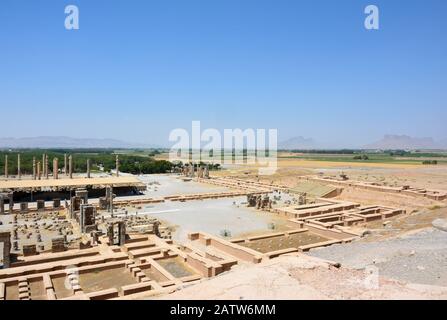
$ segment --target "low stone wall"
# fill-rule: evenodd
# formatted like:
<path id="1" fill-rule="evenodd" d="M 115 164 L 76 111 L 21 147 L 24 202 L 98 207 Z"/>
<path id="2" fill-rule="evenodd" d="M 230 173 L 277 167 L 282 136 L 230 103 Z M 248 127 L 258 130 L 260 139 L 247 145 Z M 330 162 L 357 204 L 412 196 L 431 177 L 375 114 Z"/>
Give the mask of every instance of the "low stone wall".
<path id="1" fill-rule="evenodd" d="M 262 254 L 254 250 L 237 245 L 225 240 L 203 233 L 194 233 L 189 235 L 189 240 L 198 240 L 207 246 L 211 246 L 228 254 L 238 259 L 253 263 L 257 263 L 261 262 L 262 258 Z"/>

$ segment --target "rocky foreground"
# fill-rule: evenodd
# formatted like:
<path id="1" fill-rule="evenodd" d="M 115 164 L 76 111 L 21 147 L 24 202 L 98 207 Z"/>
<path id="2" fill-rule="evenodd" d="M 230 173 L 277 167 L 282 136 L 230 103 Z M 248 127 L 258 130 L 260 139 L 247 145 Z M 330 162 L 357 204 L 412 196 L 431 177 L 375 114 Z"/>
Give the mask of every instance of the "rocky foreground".
<path id="1" fill-rule="evenodd" d="M 337 263 L 298 253 L 276 258 L 254 266 L 237 266 L 227 273 L 212 279 L 203 281 L 163 297 L 163 299 L 295 299 L 447 299 L 447 287 L 415 284 L 389 279 L 381 276 L 374 267 L 358 270 L 342 266 Z"/>

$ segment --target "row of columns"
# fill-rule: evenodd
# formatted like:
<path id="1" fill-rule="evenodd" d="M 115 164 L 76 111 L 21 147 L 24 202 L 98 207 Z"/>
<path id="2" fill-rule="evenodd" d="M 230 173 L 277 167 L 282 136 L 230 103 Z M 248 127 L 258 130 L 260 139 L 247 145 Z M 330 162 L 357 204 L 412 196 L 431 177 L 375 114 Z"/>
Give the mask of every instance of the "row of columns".
<path id="1" fill-rule="evenodd" d="M 37 158 L 33 157 L 33 173 L 32 175 L 34 180 L 38 179 L 39 180 L 44 176 L 47 180 L 49 177 L 49 170 L 48 166 L 49 162 L 47 154 L 42 154 L 42 162 L 38 161 L 36 163 L 36 159 Z M 67 154 L 64 154 L 64 174 L 72 179 L 73 177 L 73 160 L 72 155 L 68 155 L 68 173 L 67 170 Z M 58 158 L 53 158 L 53 178 L 58 180 L 59 168 L 59 163 Z M 21 179 L 21 158 L 19 153 L 17 156 L 17 174 L 19 179 Z M 7 179 L 9 177 L 8 162 L 8 155 L 5 155 L 4 174 Z M 87 178 L 91 178 L 91 164 L 90 159 L 87 159 Z M 116 154 L 116 176 L 119 177 L 119 158 Z"/>
<path id="2" fill-rule="evenodd" d="M 42 156 L 42 162 L 38 161 L 33 156 L 32 165 L 32 176 L 34 180 L 38 179 L 40 180 L 44 176 L 47 180 L 49 177 L 49 164 L 48 155 L 44 154 Z M 59 163 L 58 158 L 53 158 L 53 178 L 58 180 L 59 167 Z M 19 153 L 17 156 L 17 175 L 20 180 L 22 173 L 21 170 L 21 156 Z M 5 162 L 4 167 L 5 173 L 4 171 L 5 178 L 9 178 L 8 161 L 8 155 L 5 155 Z M 72 177 L 72 172 L 70 172 L 70 177 Z M 66 160 L 64 166 L 66 167 Z M 66 154 L 64 158 L 66 159 Z"/>

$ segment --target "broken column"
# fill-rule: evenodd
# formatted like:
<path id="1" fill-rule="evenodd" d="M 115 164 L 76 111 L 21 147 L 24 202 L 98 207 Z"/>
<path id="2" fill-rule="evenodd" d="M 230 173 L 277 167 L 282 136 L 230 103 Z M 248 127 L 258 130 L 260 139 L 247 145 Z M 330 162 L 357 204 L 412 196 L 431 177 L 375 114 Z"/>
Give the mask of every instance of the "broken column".
<path id="1" fill-rule="evenodd" d="M 57 198 L 53 199 L 53 208 L 56 209 L 60 207 L 61 205 L 61 199 Z"/>
<path id="2" fill-rule="evenodd" d="M 252 194 L 248 194 L 247 197 L 247 206 L 250 207 L 255 207 L 256 205 L 257 200 L 257 196 Z"/>
<path id="3" fill-rule="evenodd" d="M 56 237 L 51 239 L 52 244 L 51 249 L 52 253 L 61 252 L 66 251 L 65 240 L 63 236 L 60 237 Z"/>
<path id="4" fill-rule="evenodd" d="M 24 213 L 28 212 L 28 202 L 21 202 L 20 205 L 20 213 Z"/>
<path id="5" fill-rule="evenodd" d="M 36 201 L 37 205 L 37 209 L 38 211 L 46 209 L 45 208 L 45 201 L 41 199 L 40 199 Z"/>
<path id="6" fill-rule="evenodd" d="M 73 162 L 72 155 L 70 155 L 69 158 L 69 176 L 71 180 L 73 177 Z"/>
<path id="7" fill-rule="evenodd" d="M 195 175 L 195 164 L 193 163 L 192 162 L 191 167 L 190 177 L 194 177 Z"/>
<path id="8" fill-rule="evenodd" d="M 107 197 L 100 197 L 99 200 L 99 208 L 102 210 L 106 210 L 108 206 Z"/>
<path id="9" fill-rule="evenodd" d="M 118 178 L 119 174 L 119 158 L 117 154 L 116 156 L 116 175 Z"/>
<path id="10" fill-rule="evenodd" d="M 5 177 L 8 178 L 8 155 L 5 155 L 5 163 L 4 167 L 5 171 Z"/>
<path id="11" fill-rule="evenodd" d="M 71 219 L 75 219 L 76 218 L 76 214 L 80 209 L 81 202 L 81 198 L 77 196 L 73 196 L 75 197 L 71 197 L 70 204 L 70 217 Z"/>
<path id="12" fill-rule="evenodd" d="M 3 268 L 9 268 L 10 266 L 10 255 L 11 247 L 10 236 L 10 232 L 1 232 L 0 235 L 0 243 L 3 243 Z"/>
<path id="13" fill-rule="evenodd" d="M 13 192 L 11 192 L 8 194 L 9 206 L 9 213 L 12 214 L 14 209 L 14 205 Z"/>
<path id="14" fill-rule="evenodd" d="M 87 159 L 87 178 L 90 178 L 90 159 Z"/>
<path id="15" fill-rule="evenodd" d="M 4 214 L 5 213 L 4 204 L 4 197 L 1 193 L 0 196 L 0 214 Z"/>
<path id="16" fill-rule="evenodd" d="M 42 161 L 41 163 L 42 167 L 41 169 L 42 175 L 45 175 L 45 154 L 43 154 L 42 157 Z"/>
<path id="17" fill-rule="evenodd" d="M 209 166 L 207 163 L 204 170 L 204 178 L 209 179 Z"/>
<path id="18" fill-rule="evenodd" d="M 21 179 L 21 161 L 20 154 L 18 154 L 17 157 L 17 167 L 18 179 Z"/>
<path id="19" fill-rule="evenodd" d="M 37 177 L 39 181 L 41 178 L 41 165 L 40 161 L 38 162 L 37 163 Z"/>
<path id="20" fill-rule="evenodd" d="M 28 245 L 23 245 L 22 249 L 23 251 L 23 256 L 32 256 L 37 255 L 37 251 L 36 244 L 30 244 Z"/>
<path id="21" fill-rule="evenodd" d="M 68 174 L 67 167 L 67 154 L 64 154 L 64 173 L 67 177 Z"/>
<path id="22" fill-rule="evenodd" d="M 58 158 L 54 158 L 53 161 L 53 177 L 54 179 L 58 179 Z"/>
<path id="23" fill-rule="evenodd" d="M 75 195 L 80 198 L 82 199 L 83 203 L 84 204 L 88 204 L 88 191 L 85 189 L 79 189 L 75 191 Z"/>
<path id="24" fill-rule="evenodd" d="M 126 236 L 126 225 L 124 221 L 116 221 L 109 224 L 107 230 L 107 235 L 109 240 L 109 244 L 112 245 L 117 245 L 121 246 L 125 244 Z"/>
<path id="25" fill-rule="evenodd" d="M 48 159 L 48 155 L 45 155 L 45 178 L 48 179 L 49 177 L 49 166 Z"/>
<path id="26" fill-rule="evenodd" d="M 121 246 L 125 245 L 126 235 L 126 225 L 124 221 L 120 221 L 118 226 L 119 234 L 119 245 Z"/>
<path id="27" fill-rule="evenodd" d="M 36 180 L 36 159 L 37 158 L 33 157 L 33 180 Z"/>
<path id="28" fill-rule="evenodd" d="M 80 210 L 80 221 L 79 221 L 82 234 L 83 233 L 88 233 L 92 231 L 96 230 L 95 218 L 96 212 L 95 207 L 92 205 L 86 204 L 82 204 Z"/>
<path id="29" fill-rule="evenodd" d="M 106 190 L 107 208 L 108 210 L 111 214 L 113 217 L 113 196 L 114 198 L 113 192 L 113 188 L 112 186 L 108 186 L 107 185 Z"/>

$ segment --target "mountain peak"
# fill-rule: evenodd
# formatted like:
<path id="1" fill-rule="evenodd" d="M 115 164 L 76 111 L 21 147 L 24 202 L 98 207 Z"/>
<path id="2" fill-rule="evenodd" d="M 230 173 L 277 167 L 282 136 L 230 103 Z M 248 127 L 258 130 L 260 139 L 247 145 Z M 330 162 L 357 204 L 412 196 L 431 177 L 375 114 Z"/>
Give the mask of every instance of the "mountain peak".
<path id="1" fill-rule="evenodd" d="M 386 134 L 382 139 L 376 142 L 369 144 L 364 147 L 366 149 L 431 149 L 442 148 L 442 145 L 440 143 L 436 143 L 433 138 L 429 137 L 413 137 L 406 135 Z"/>
<path id="2" fill-rule="evenodd" d="M 296 136 L 298 137 L 293 137 L 284 141 L 279 143 L 278 146 L 279 149 L 285 149 L 289 150 L 296 149 L 315 149 L 317 145 L 314 139 L 310 138 L 306 138 L 301 136 Z"/>

